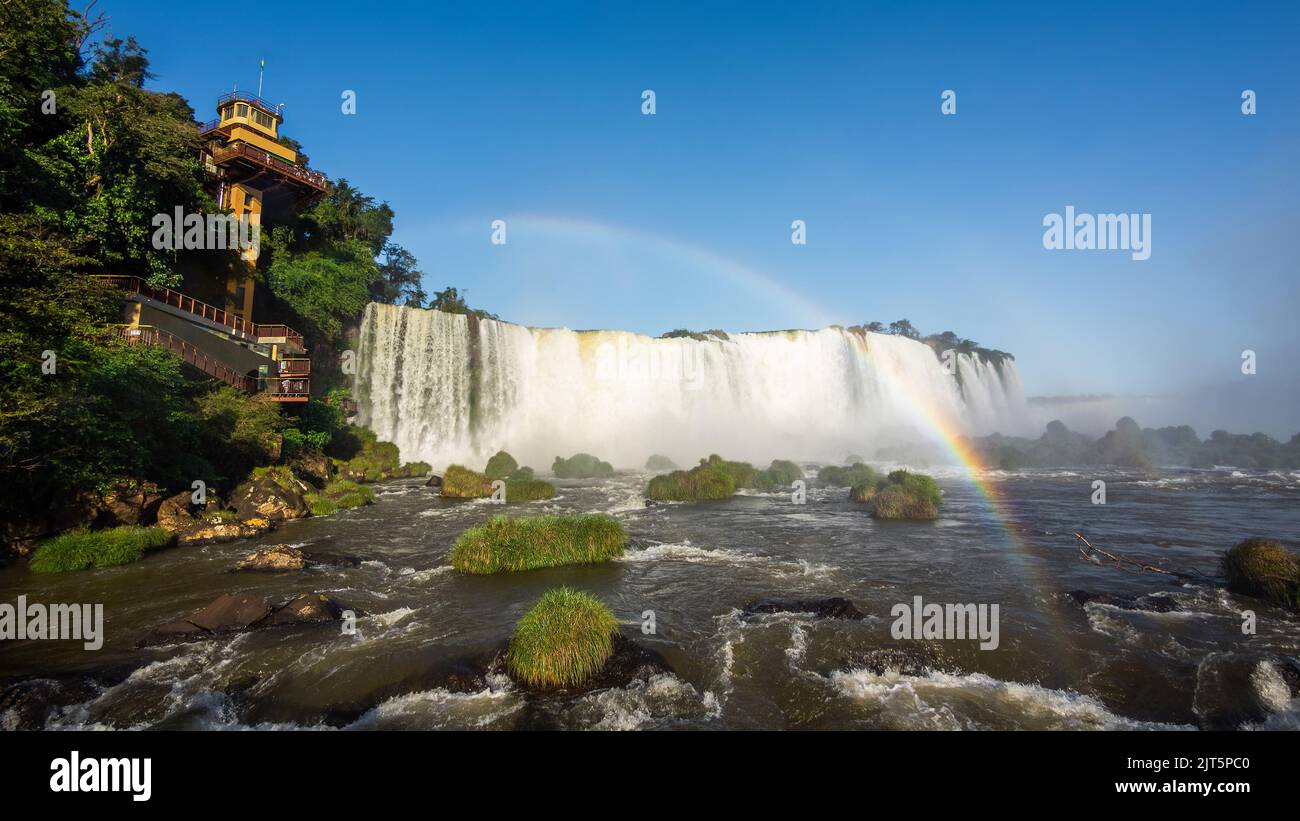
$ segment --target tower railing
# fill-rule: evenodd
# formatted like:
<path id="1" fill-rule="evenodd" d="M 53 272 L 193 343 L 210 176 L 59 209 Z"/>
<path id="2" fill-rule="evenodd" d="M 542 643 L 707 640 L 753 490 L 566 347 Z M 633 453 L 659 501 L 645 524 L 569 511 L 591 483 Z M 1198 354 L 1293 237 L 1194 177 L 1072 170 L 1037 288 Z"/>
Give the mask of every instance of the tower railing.
<path id="1" fill-rule="evenodd" d="M 267 393 L 277 401 L 286 402 L 307 401 L 310 397 L 310 381 L 308 377 L 291 375 L 256 377 L 244 374 L 220 360 L 205 353 L 189 342 L 162 329 L 147 325 L 110 325 L 109 333 L 129 345 L 147 345 L 164 348 L 176 354 L 186 363 L 206 374 L 248 393 Z"/>

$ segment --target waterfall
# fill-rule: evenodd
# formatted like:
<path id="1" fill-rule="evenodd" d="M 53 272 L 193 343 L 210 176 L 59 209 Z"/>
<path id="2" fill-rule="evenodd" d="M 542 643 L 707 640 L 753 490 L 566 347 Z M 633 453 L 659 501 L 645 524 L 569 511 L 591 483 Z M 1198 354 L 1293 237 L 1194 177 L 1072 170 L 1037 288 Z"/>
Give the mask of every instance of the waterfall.
<path id="1" fill-rule="evenodd" d="M 626 332 L 531 328 L 499 321 L 372 303 L 364 315 L 354 385 L 361 423 L 400 447 L 404 459 L 429 461 L 438 470 L 455 461 L 479 468 L 500 448 L 544 473 L 555 456 L 587 451 L 622 468 L 640 467 L 651 453 L 661 453 L 688 467 L 710 453 L 764 463 L 773 458 L 838 461 L 850 452 L 872 458 L 885 449 L 935 445 L 934 415 L 974 435 L 1019 432 L 1026 427 L 1024 394 L 1012 360 L 996 365 L 973 355 L 957 355 L 955 374 L 948 373 L 934 351 L 923 343 L 902 337 L 840 329 L 735 334 L 727 337 L 657 339 Z"/>

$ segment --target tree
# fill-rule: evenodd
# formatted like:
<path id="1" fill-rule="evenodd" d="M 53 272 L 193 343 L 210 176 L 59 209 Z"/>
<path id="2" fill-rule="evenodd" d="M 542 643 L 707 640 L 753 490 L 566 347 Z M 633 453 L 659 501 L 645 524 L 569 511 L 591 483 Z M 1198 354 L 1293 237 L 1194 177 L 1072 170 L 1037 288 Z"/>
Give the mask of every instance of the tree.
<path id="1" fill-rule="evenodd" d="M 889 328 L 889 333 L 902 336 L 913 339 L 918 339 L 920 335 L 916 328 L 906 319 L 901 319 L 890 323 Z"/>
<path id="2" fill-rule="evenodd" d="M 435 291 L 433 300 L 427 305 L 431 309 L 438 310 L 450 313 L 467 314 L 477 316 L 478 318 L 497 319 L 497 315 L 489 313 L 483 310 L 470 308 L 461 294 L 455 286 L 449 286 L 442 291 Z"/>
<path id="3" fill-rule="evenodd" d="M 418 308 L 422 306 L 427 296 L 421 286 L 423 274 L 418 268 L 416 258 L 408 251 L 395 243 L 386 243 L 382 251 L 383 260 L 379 267 L 380 277 L 371 288 L 371 296 L 374 301 L 392 304 L 401 304 Z"/>

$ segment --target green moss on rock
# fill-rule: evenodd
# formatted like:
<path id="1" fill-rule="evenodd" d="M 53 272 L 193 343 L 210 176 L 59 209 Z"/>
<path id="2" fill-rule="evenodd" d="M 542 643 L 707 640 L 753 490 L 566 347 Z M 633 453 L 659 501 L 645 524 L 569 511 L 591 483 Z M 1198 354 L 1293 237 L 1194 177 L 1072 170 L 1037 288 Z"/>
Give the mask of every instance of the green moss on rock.
<path id="1" fill-rule="evenodd" d="M 489 479 L 508 479 L 519 467 L 517 461 L 508 453 L 502 450 L 493 455 L 487 463 L 484 473 Z"/>
<path id="2" fill-rule="evenodd" d="M 557 478 L 568 479 L 607 478 L 614 476 L 614 469 L 610 463 L 602 461 L 593 455 L 585 453 L 578 453 L 568 459 L 564 459 L 557 456 L 552 466 L 552 472 Z"/>
<path id="3" fill-rule="evenodd" d="M 1286 549 L 1279 541 L 1261 538 L 1253 538 L 1243 541 L 1225 553 L 1221 560 L 1221 569 L 1227 579 L 1229 591 L 1263 599 L 1293 610 L 1300 610 L 1300 557 Z"/>

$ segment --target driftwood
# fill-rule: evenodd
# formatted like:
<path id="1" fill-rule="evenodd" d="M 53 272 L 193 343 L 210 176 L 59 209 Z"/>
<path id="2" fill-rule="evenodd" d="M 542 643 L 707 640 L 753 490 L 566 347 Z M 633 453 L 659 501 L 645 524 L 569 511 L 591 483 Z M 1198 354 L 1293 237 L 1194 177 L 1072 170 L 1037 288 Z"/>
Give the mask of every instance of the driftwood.
<path id="1" fill-rule="evenodd" d="M 1199 581 L 1207 581 L 1205 575 L 1198 572 L 1187 573 L 1148 564 L 1136 559 L 1107 551 L 1091 544 L 1082 534 L 1074 532 L 1077 542 L 1076 546 L 1081 556 L 1089 563 L 1105 567 L 1110 567 L 1126 572 L 1138 574 L 1147 572 L 1165 575 L 1180 579 Z"/>

